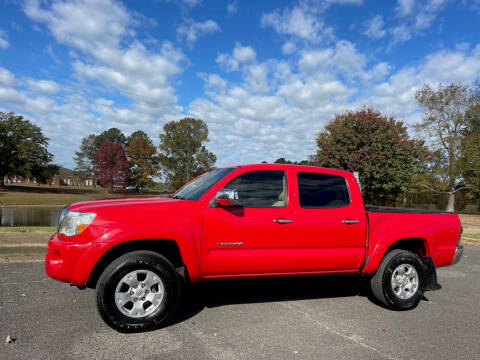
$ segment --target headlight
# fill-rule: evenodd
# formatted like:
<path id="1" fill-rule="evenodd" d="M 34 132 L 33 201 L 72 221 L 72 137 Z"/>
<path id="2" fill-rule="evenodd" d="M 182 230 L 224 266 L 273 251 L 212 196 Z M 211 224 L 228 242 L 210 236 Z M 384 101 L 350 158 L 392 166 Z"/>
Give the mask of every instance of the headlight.
<path id="1" fill-rule="evenodd" d="M 63 234 L 67 236 L 72 236 L 77 235 L 84 231 L 93 221 L 97 215 L 95 213 L 81 212 L 69 211 L 68 208 L 65 208 L 60 216 L 57 230 L 58 234 Z"/>

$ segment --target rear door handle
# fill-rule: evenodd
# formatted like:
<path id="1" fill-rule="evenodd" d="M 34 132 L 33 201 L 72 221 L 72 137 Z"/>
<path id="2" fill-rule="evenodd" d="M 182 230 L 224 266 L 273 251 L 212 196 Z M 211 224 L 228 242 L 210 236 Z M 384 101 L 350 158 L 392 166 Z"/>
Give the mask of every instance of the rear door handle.
<path id="1" fill-rule="evenodd" d="M 288 224 L 293 222 L 293 220 L 289 219 L 275 219 L 272 221 L 278 224 Z"/>
<path id="2" fill-rule="evenodd" d="M 347 219 L 342 221 L 343 223 L 348 225 L 357 224 L 359 223 L 359 220 Z"/>

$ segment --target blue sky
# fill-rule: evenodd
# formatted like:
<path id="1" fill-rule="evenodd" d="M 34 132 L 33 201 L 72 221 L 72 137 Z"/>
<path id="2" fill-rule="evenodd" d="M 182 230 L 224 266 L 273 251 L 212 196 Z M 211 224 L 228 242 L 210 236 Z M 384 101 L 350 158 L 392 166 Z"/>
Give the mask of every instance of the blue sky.
<path id="1" fill-rule="evenodd" d="M 203 119 L 210 128 L 209 149 L 218 155 L 217 165 L 271 161 L 281 156 L 298 161 L 315 151 L 315 135 L 337 113 L 367 105 L 412 125 L 422 117 L 414 98 L 415 91 L 424 84 L 455 82 L 468 84 L 480 78 L 480 0 L 404 0 L 392 1 L 342 0 L 258 1 L 248 0 L 163 0 L 149 1 L 77 0 L 72 1 L 0 0 L 0 111 L 11 111 L 23 115 L 39 126 L 50 139 L 50 149 L 58 163 L 68 167 L 74 167 L 73 156 L 83 137 L 116 126 L 127 135 L 138 129 L 146 131 L 156 143 L 165 122 L 191 116 Z"/>

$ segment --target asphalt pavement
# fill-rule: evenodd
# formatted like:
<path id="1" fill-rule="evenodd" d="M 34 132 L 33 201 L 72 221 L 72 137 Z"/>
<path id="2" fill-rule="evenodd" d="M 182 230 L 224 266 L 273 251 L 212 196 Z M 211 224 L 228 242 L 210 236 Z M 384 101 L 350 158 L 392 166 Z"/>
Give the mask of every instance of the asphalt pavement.
<path id="1" fill-rule="evenodd" d="M 0 334 L 0 359 L 267 359 L 480 359 L 480 247 L 466 245 L 463 259 L 455 266 L 438 269 L 438 278 L 442 289 L 426 293 L 425 298 L 414 311 L 393 311 L 383 308 L 372 301 L 360 280 L 355 277 L 309 277 L 206 282 L 192 287 L 185 296 L 176 316 L 166 328 L 150 332 L 135 334 L 120 334 L 106 326 L 97 314 L 93 290 L 79 290 L 66 284 L 49 279 L 43 269 L 43 264 L 37 262 L 0 264 Z M 12 341 L 6 342 L 8 335 Z"/>

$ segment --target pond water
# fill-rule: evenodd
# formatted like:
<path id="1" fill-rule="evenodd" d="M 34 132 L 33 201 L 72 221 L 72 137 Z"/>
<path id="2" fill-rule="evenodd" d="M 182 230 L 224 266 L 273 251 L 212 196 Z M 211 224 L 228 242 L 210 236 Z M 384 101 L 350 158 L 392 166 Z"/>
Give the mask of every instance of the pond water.
<path id="1" fill-rule="evenodd" d="M 58 218 L 63 208 L 64 207 L 4 207 L 0 209 L 1 226 L 56 226 Z"/>

